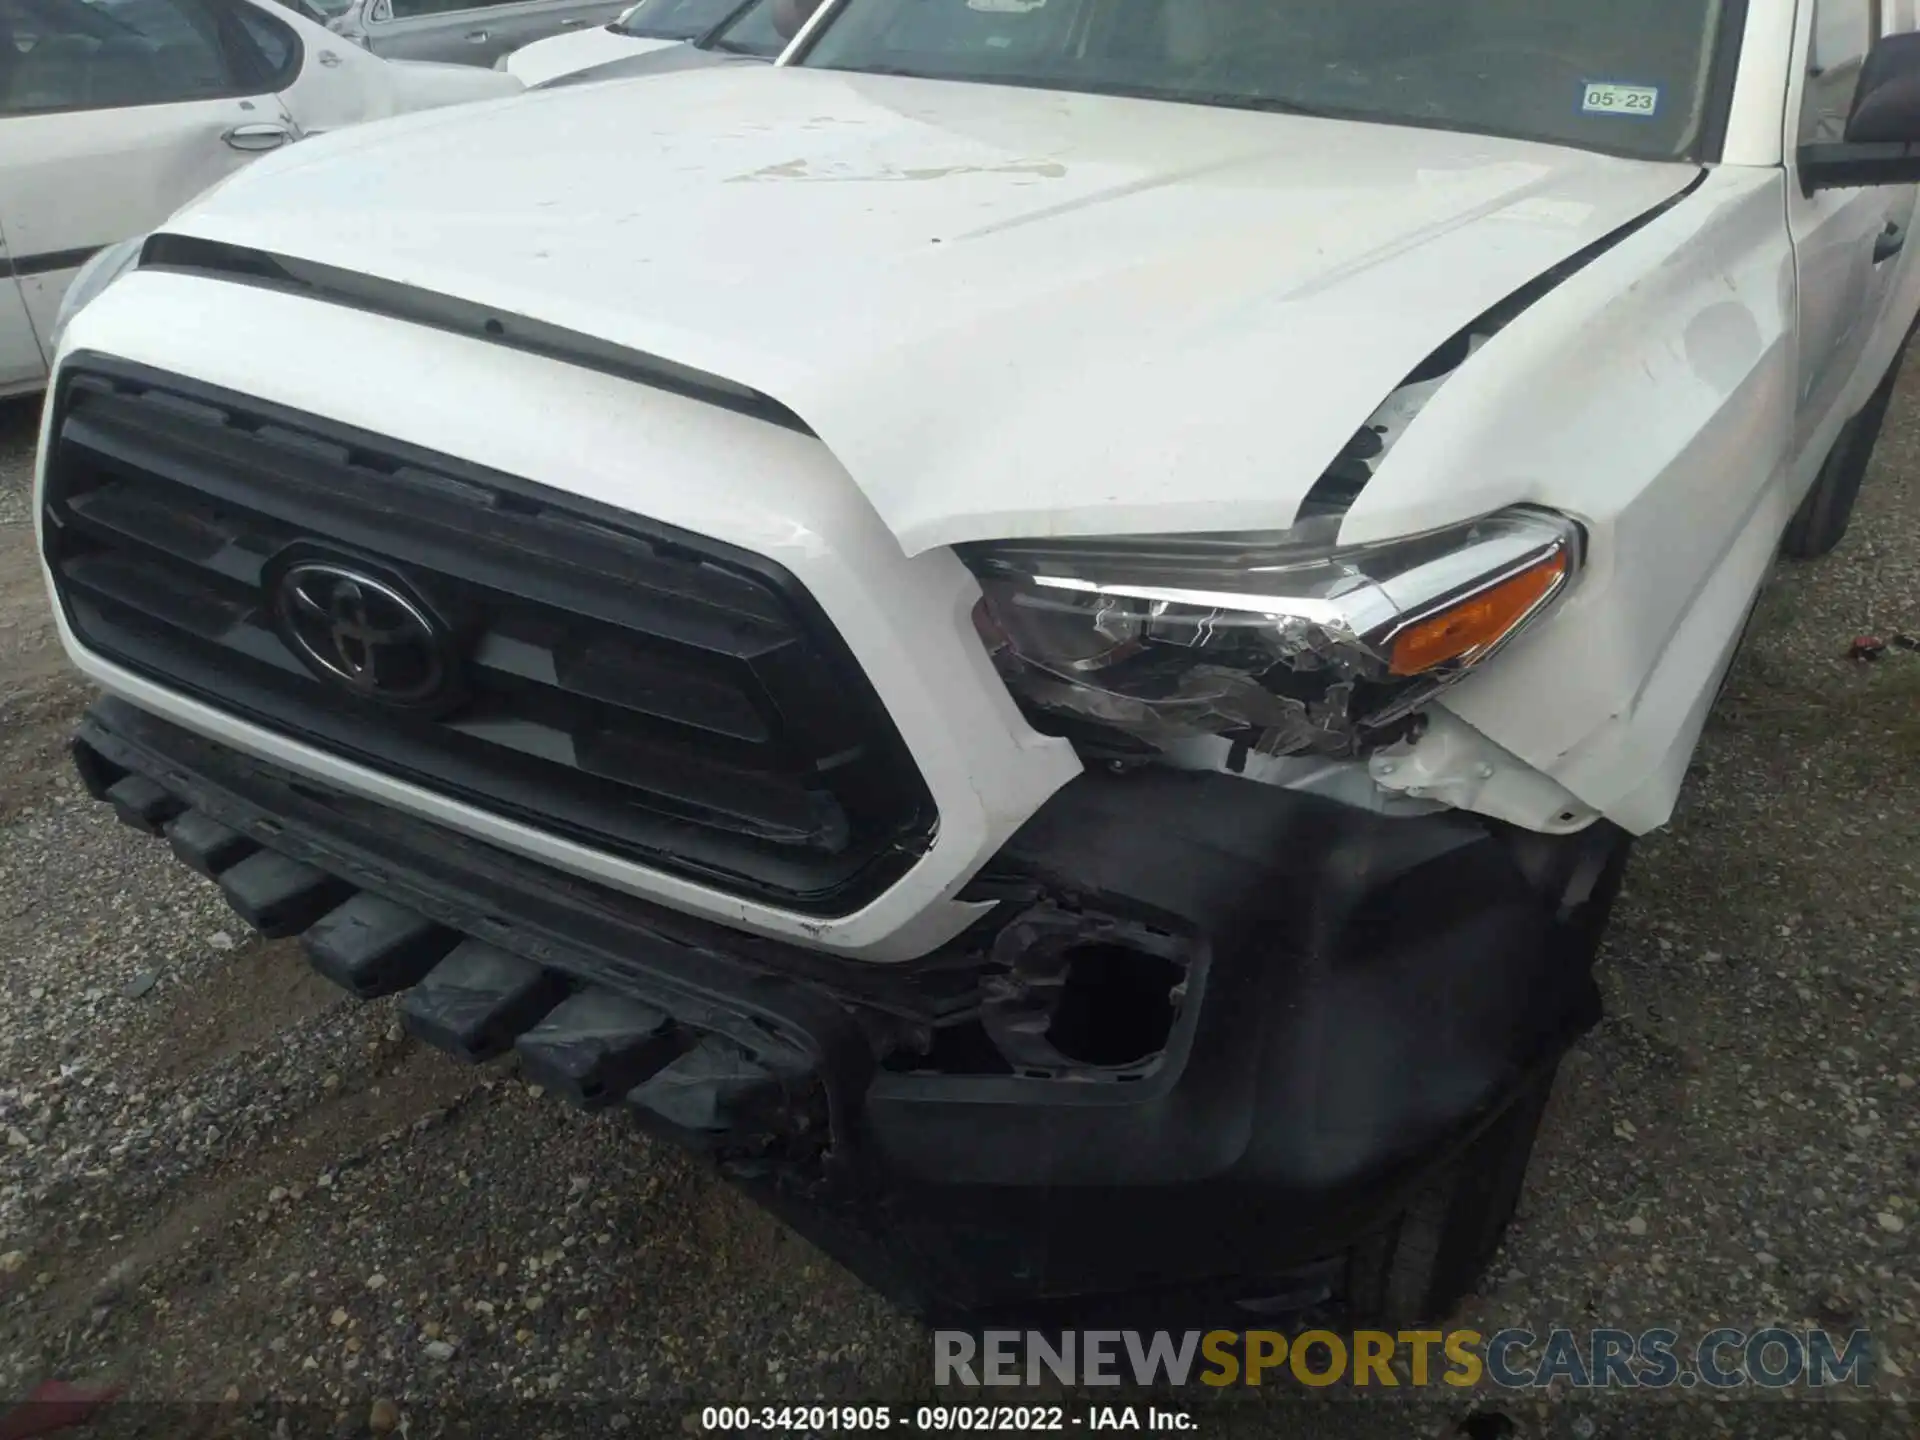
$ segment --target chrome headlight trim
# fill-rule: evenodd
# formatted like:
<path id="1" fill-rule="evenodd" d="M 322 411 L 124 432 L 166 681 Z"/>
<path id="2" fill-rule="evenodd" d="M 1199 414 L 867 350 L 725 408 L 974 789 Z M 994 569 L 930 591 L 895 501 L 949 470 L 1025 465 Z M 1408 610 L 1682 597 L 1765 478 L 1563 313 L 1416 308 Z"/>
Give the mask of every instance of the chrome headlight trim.
<path id="1" fill-rule="evenodd" d="M 1339 546 L 1336 521 L 1311 521 L 1287 532 L 1012 541 L 959 547 L 983 587 L 980 626 L 1014 694 L 1042 710 L 1066 713 L 1159 745 L 1200 734 L 1244 733 L 1270 753 L 1353 751 L 1488 659 L 1555 603 L 1572 584 L 1583 558 L 1584 536 L 1575 522 L 1549 511 L 1517 506 L 1446 530 L 1370 545 Z"/>

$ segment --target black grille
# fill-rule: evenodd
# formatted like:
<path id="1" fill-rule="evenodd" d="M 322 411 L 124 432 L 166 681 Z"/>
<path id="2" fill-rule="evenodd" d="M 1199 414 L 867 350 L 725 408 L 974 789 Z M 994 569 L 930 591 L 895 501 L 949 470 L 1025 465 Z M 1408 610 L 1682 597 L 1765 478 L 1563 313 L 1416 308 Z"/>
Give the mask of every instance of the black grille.
<path id="1" fill-rule="evenodd" d="M 127 365 L 91 360 L 62 378 L 49 456 L 44 543 L 67 619 L 88 648 L 178 690 L 392 775 L 630 859 L 800 911 L 837 916 L 865 904 L 905 872 L 930 843 L 936 812 L 921 775 L 860 669 L 810 597 L 781 567 L 750 553 L 380 437 Z M 281 639 L 268 595 L 282 567 L 312 557 L 343 562 L 416 595 L 452 631 L 463 669 L 450 703 L 430 712 L 395 710 L 316 678 Z"/>

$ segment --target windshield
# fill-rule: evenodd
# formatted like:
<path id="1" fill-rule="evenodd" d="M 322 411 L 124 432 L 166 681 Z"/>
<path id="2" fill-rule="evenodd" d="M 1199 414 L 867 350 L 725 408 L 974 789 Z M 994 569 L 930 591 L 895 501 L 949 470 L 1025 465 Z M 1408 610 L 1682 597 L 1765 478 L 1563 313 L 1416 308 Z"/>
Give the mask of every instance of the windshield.
<path id="1" fill-rule="evenodd" d="M 728 20 L 741 5 L 741 0 L 641 0 L 618 18 L 609 28 L 619 33 L 639 38 L 653 38 L 675 40 L 692 40 L 703 36 Z"/>
<path id="2" fill-rule="evenodd" d="M 1255 109 L 1292 110 L 1513 136 L 1667 159 L 1689 153 L 1701 128 L 1713 42 L 1725 0 L 843 0 L 800 63 L 817 67 L 1105 93 Z"/>
<path id="3" fill-rule="evenodd" d="M 770 0 L 751 0 L 746 6 L 702 42 L 711 49 L 772 60 L 784 49 L 788 39 L 777 27 Z"/>

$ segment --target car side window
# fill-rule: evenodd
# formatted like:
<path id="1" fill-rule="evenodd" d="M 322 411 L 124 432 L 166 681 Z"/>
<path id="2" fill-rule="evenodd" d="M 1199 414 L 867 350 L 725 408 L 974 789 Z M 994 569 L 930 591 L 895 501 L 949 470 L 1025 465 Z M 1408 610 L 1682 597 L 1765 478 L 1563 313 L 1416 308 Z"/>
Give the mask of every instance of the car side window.
<path id="1" fill-rule="evenodd" d="M 1862 64 L 1874 34 L 1876 16 L 1880 9 L 1879 0 L 1815 0 L 1812 34 L 1803 97 L 1800 140 L 1802 144 L 1838 142 L 1843 139 Z"/>
<path id="2" fill-rule="evenodd" d="M 263 93 L 269 68 L 264 58 L 251 53 L 230 20 L 208 0 L 9 0 L 0 10 L 0 116 L 147 106 Z"/>
<path id="3" fill-rule="evenodd" d="M 277 91 L 287 88 L 297 76 L 303 56 L 299 38 L 293 29 L 250 4 L 238 3 L 231 8 L 238 32 L 234 38 L 248 68 L 256 73 L 261 91 Z"/>
<path id="4" fill-rule="evenodd" d="M 523 0 L 390 0 L 392 18 L 396 20 L 468 10 L 498 8 L 503 5 L 521 3 Z"/>

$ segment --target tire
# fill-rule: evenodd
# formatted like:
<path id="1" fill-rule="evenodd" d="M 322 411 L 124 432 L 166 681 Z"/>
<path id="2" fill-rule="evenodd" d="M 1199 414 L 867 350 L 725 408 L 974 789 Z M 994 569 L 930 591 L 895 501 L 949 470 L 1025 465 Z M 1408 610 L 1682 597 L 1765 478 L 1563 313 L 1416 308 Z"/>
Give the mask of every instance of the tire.
<path id="1" fill-rule="evenodd" d="M 1443 1175 L 1382 1230 L 1357 1246 L 1350 1257 L 1347 1287 L 1347 1324 L 1355 1327 L 1393 1330 L 1443 1318 L 1473 1286 L 1497 1247 L 1518 1204 L 1534 1143 L 1551 1091 L 1555 1070 L 1537 1074 L 1502 1113 L 1469 1145 Z"/>
<path id="2" fill-rule="evenodd" d="M 1782 553 L 1799 561 L 1819 558 L 1831 552 L 1844 537 L 1897 383 L 1905 353 L 1904 345 L 1866 405 L 1841 430 L 1813 485 L 1783 535 Z"/>

